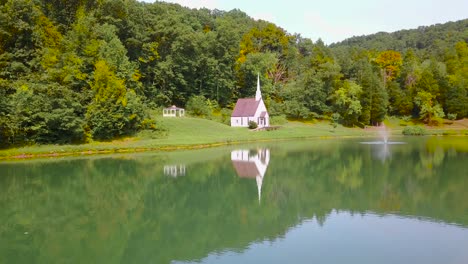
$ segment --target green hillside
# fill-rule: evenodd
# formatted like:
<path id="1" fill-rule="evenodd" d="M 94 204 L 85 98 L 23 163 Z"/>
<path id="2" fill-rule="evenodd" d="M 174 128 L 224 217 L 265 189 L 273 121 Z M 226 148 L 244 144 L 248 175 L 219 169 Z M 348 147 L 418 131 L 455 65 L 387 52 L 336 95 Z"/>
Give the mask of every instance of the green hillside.
<path id="1" fill-rule="evenodd" d="M 356 36 L 331 45 L 332 48 L 343 46 L 350 47 L 358 47 L 370 50 L 377 50 L 381 51 L 390 49 L 404 52 L 410 49 L 423 51 L 428 55 L 435 54 L 433 55 L 443 54 L 444 50 L 452 46 L 461 41 L 468 41 L 468 19 L 428 26 L 422 26 L 415 29 L 407 29 L 389 33 L 383 32 L 362 36 Z"/>
<path id="2" fill-rule="evenodd" d="M 255 20 L 239 10 L 226 11 L 188 8 L 163 2 L 147 3 L 130 0 L 82 0 L 78 1 L 58 0 L 8 0 L 0 2 L 0 149 L 41 144 L 82 144 L 156 132 L 160 130 L 156 121 L 148 114 L 153 110 L 172 105 L 183 107 L 194 116 L 209 118 L 216 112 L 228 118 L 238 98 L 251 97 L 255 92 L 257 75 L 259 74 L 264 100 L 271 116 L 306 121 L 332 119 L 346 127 L 377 125 L 390 116 L 437 126 L 443 124 L 443 118 L 462 119 L 468 116 L 468 67 L 467 20 L 403 31 L 353 38 L 331 46 L 290 33 L 275 24 L 261 20 Z"/>

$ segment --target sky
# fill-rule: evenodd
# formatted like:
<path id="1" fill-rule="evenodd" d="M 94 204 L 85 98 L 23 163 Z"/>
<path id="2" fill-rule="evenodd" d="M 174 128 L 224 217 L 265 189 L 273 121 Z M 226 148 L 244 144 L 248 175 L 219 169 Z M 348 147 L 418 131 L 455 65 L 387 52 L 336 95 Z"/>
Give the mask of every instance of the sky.
<path id="1" fill-rule="evenodd" d="M 392 32 L 404 29 L 409 29 L 468 18 L 468 0 L 357 0 L 351 1 L 339 0 L 206 0 L 163 0 L 192 8 L 203 8 L 225 10 L 239 9 L 255 19 L 261 19 L 269 21 L 284 29 L 291 34 L 298 33 L 303 37 L 311 38 L 315 42 L 319 37 L 327 44 L 340 41 L 350 37 L 371 34 L 383 31 Z M 155 0 L 142 0 L 146 2 L 155 2 Z"/>

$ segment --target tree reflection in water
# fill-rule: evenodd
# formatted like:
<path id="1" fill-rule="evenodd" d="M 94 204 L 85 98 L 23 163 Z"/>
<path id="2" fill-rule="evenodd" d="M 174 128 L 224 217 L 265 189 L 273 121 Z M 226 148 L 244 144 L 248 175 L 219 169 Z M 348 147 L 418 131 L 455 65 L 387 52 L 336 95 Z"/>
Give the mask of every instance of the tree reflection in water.
<path id="1" fill-rule="evenodd" d="M 277 143 L 255 148 L 245 156 L 246 162 L 260 164 L 255 175 L 260 192 L 252 190 L 252 181 L 243 179 L 233 162 L 244 161 L 245 150 L 234 151 L 225 148 L 153 154 L 20 162 L 0 164 L 0 203 L 2 210 L 0 217 L 0 263 L 41 263 L 61 262 L 104 263 L 109 262 L 138 263 L 153 260 L 158 263 L 169 263 L 174 260 L 191 261 L 202 259 L 209 253 L 230 250 L 240 253 L 254 241 L 272 241 L 283 236 L 293 227 L 309 219 L 316 219 L 322 226 L 334 211 L 344 211 L 354 214 L 398 215 L 404 217 L 429 219 L 431 221 L 457 225 L 464 228 L 468 227 L 468 178 L 465 174 L 467 153 L 453 144 L 416 139 L 406 144 L 391 149 L 391 159 L 376 163 L 373 149 L 352 140 L 334 141 L 308 141 Z M 188 166 L 185 177 L 172 178 L 164 175 L 164 164 L 182 164 Z"/>

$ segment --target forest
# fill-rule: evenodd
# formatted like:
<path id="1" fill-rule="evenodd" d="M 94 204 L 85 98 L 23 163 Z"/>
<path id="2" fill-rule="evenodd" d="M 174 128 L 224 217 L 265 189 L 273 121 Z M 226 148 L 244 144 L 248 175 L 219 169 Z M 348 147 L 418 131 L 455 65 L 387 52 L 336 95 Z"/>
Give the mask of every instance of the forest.
<path id="1" fill-rule="evenodd" d="M 329 45 L 287 32 L 279 26 L 263 20 L 255 20 L 240 10 L 228 11 L 186 8 L 179 5 L 161 2 L 145 3 L 131 0 L 0 0 L 0 147 L 5 148 L 32 144 L 51 144 L 82 143 L 94 140 L 106 140 L 131 135 L 142 130 L 158 130 L 158 125 L 148 111 L 174 105 L 185 107 L 193 115 L 210 119 L 214 112 L 228 116 L 238 98 L 254 96 L 257 73 L 261 77 L 263 97 L 271 115 L 296 120 L 327 119 L 349 126 L 377 125 L 390 115 L 431 125 L 442 124 L 443 118 L 458 119 L 468 117 L 468 19 L 409 30 L 355 37 Z"/>

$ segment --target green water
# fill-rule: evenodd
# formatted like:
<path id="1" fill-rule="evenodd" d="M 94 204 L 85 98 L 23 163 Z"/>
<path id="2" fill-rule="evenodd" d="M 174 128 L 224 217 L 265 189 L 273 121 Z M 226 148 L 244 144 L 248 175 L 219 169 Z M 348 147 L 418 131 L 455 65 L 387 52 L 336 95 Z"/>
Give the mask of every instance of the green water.
<path id="1" fill-rule="evenodd" d="M 287 263 L 468 263 L 468 158 L 466 138 L 402 138 L 407 144 L 386 146 L 363 144 L 358 140 L 325 140 L 273 143 L 178 152 L 107 156 L 0 163 L 0 263 Z"/>

